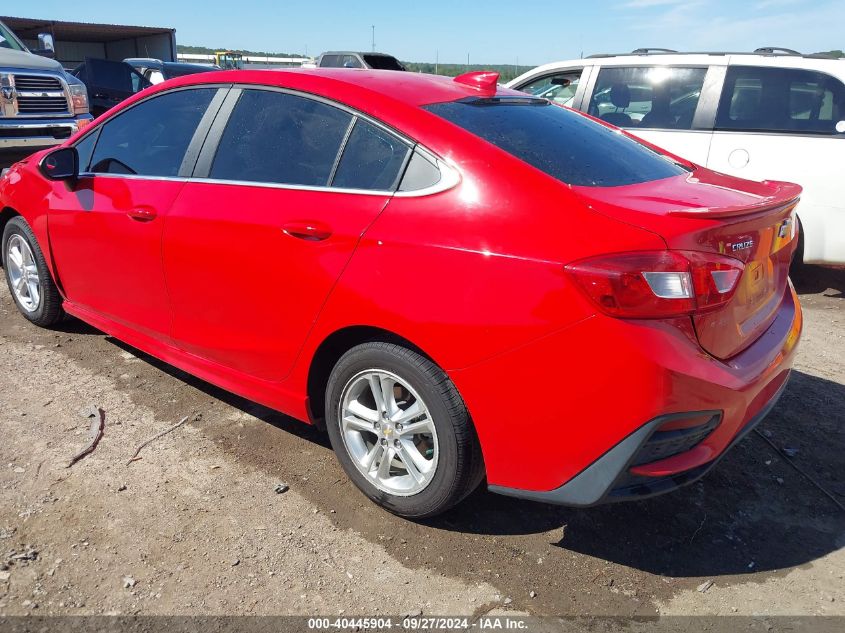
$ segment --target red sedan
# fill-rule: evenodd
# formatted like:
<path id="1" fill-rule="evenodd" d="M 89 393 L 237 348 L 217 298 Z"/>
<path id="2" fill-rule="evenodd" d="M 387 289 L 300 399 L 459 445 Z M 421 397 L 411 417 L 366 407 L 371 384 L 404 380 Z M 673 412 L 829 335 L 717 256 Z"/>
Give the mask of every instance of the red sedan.
<path id="1" fill-rule="evenodd" d="M 433 516 L 460 501 L 485 479 L 490 490 L 519 497 L 579 506 L 649 496 L 696 480 L 773 407 L 788 378 L 801 330 L 801 310 L 787 275 L 796 240 L 793 210 L 801 189 L 791 183 L 745 181 L 709 171 L 634 140 L 615 128 L 531 96 L 499 88 L 492 72 L 449 78 L 383 71 L 341 69 L 312 71 L 236 71 L 195 75 L 160 84 L 129 99 L 61 146 L 14 165 L 0 180 L 3 264 L 12 296 L 24 317 L 48 327 L 69 314 L 196 376 L 327 430 L 342 467 L 365 494 L 394 513 L 410 517 Z"/>

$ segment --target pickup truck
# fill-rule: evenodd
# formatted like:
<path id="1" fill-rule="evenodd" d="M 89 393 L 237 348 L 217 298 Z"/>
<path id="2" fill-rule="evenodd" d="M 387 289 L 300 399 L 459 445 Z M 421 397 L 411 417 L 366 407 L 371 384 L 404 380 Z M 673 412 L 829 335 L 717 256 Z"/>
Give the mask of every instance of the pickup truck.
<path id="1" fill-rule="evenodd" d="M 68 74 L 57 61 L 50 59 L 55 53 L 51 34 L 38 35 L 41 48 L 33 53 L 0 21 L 0 167 L 42 148 L 58 144 L 89 123 L 94 118 L 90 115 L 86 87 L 80 80 Z"/>
<path id="2" fill-rule="evenodd" d="M 314 66 L 321 68 L 363 68 L 402 71 L 407 69 L 393 56 L 382 53 L 376 53 L 348 51 L 328 51 L 321 54 Z"/>

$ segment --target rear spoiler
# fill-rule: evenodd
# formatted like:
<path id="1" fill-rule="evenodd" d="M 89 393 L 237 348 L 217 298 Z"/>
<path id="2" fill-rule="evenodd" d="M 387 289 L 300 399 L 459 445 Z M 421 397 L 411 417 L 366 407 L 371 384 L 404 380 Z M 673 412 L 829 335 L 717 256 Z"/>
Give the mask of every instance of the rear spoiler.
<path id="1" fill-rule="evenodd" d="M 795 206 L 799 201 L 802 190 L 801 186 L 793 183 L 777 181 L 764 181 L 760 184 L 773 188 L 772 195 L 760 196 L 759 203 L 713 208 L 689 208 L 670 211 L 668 215 L 679 217 L 714 218 L 726 218 L 749 215 L 755 215 L 769 213 L 773 211 L 779 211 Z"/>

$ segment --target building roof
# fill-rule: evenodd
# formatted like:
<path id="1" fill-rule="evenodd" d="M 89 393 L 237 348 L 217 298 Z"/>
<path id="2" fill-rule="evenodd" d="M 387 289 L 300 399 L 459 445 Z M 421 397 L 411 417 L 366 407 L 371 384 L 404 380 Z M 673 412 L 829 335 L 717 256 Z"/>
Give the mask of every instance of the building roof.
<path id="1" fill-rule="evenodd" d="M 0 20 L 4 23 L 21 39 L 35 39 L 39 33 L 45 32 L 52 33 L 55 39 L 65 41 L 94 42 L 108 42 L 143 36 L 174 33 L 175 29 L 163 27 L 136 26 L 74 22 L 6 16 L 0 16 Z"/>

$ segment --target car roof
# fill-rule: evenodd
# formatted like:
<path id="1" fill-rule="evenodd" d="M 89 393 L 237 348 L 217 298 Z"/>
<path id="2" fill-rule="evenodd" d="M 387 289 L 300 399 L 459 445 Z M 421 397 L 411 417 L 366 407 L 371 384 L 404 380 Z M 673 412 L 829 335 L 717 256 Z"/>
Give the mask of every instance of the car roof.
<path id="1" fill-rule="evenodd" d="M 182 77 L 168 82 L 167 86 L 213 83 L 236 83 L 259 84 L 309 92 L 343 101 L 348 97 L 355 97 L 357 101 L 364 99 L 389 99 L 413 106 L 420 106 L 435 103 L 455 101 L 466 98 L 494 95 L 480 90 L 472 86 L 457 82 L 451 77 L 418 73 L 399 73 L 389 70 L 335 68 L 301 69 L 290 69 L 217 71 Z M 524 97 L 524 94 L 499 86 L 495 95 L 500 96 L 510 95 Z"/>

